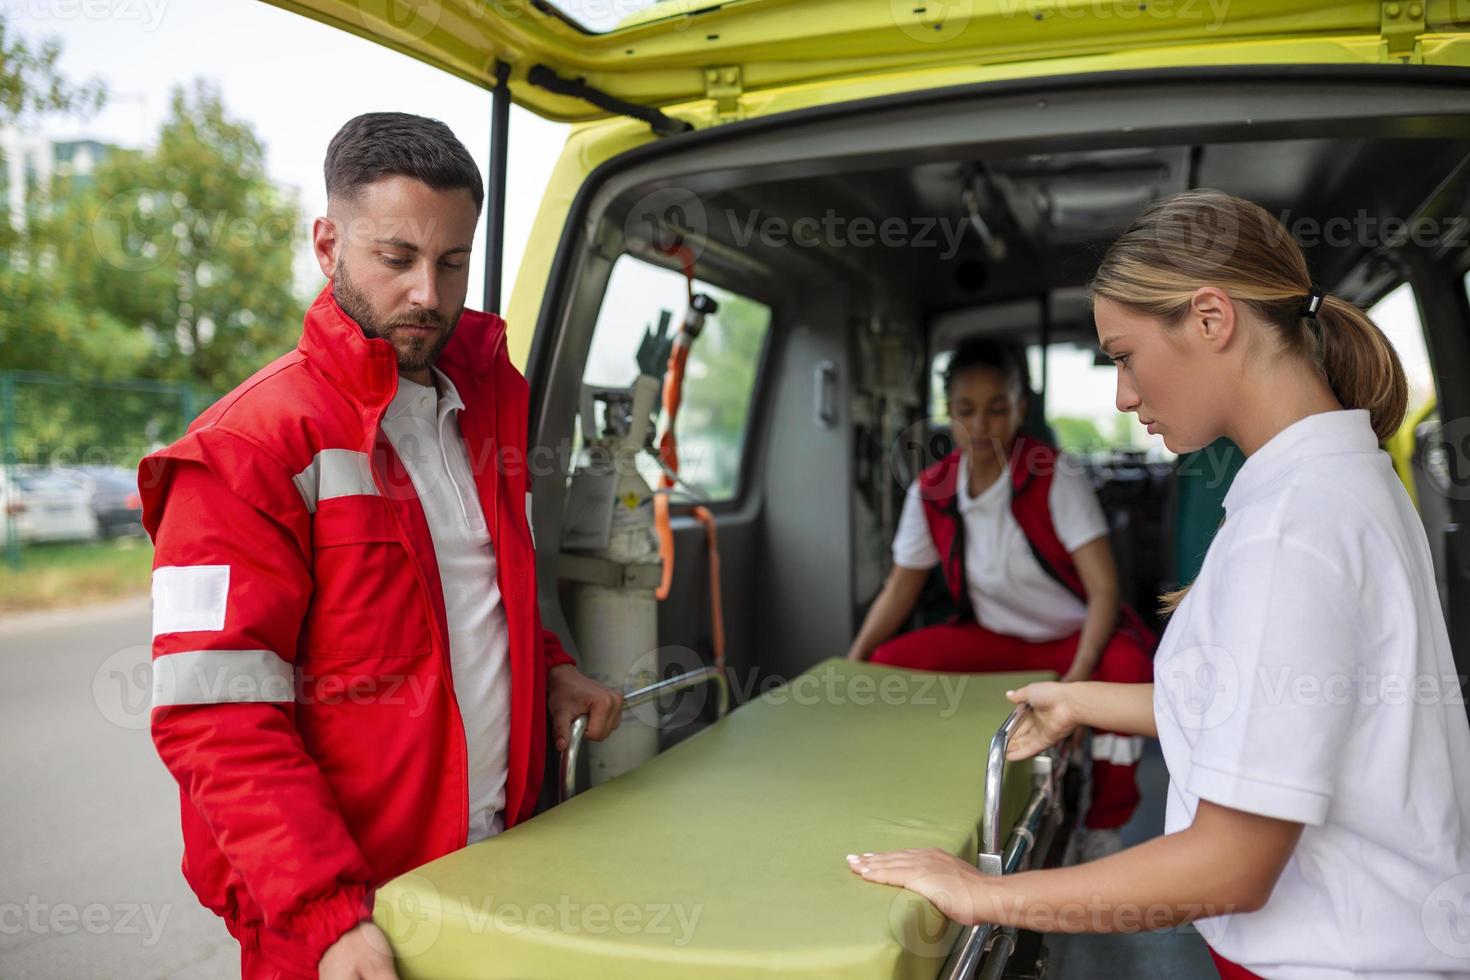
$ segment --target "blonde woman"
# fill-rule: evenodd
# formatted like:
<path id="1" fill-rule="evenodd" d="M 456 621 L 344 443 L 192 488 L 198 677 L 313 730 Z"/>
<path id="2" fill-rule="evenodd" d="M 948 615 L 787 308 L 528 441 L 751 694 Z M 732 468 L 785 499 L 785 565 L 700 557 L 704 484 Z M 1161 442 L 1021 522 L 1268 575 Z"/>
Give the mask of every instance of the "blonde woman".
<path id="1" fill-rule="evenodd" d="M 1191 588 L 1164 601 L 1173 611 L 1155 658 L 1155 686 L 1085 682 L 1032 684 L 1007 695 L 1033 709 L 1013 740 L 1010 759 L 1027 758 L 1083 725 L 1159 738 L 1170 777 L 1165 835 L 1093 863 L 988 879 L 954 856 L 930 849 L 849 856 L 849 867 L 868 881 L 911 888 L 956 921 L 1001 923 L 1041 931 L 1105 932 L 1156 929 L 1196 920 L 1222 976 L 1304 980 L 1470 976 L 1470 738 L 1423 526 L 1380 443 L 1401 424 L 1407 396 L 1403 370 L 1390 343 L 1362 311 L 1314 286 L 1299 246 L 1272 216 L 1256 205 L 1216 192 L 1178 194 L 1150 208 L 1106 254 L 1092 286 L 1100 345 L 1118 367 L 1117 408 L 1135 414 L 1175 452 L 1185 453 L 1228 435 L 1248 456 L 1225 500 L 1226 517 Z"/>

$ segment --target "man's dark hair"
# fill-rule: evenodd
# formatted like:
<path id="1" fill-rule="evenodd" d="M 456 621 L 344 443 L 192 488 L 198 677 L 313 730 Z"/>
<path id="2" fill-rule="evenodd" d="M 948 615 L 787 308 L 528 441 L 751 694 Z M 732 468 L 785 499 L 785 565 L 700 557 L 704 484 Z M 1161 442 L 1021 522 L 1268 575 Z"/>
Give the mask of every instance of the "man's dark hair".
<path id="1" fill-rule="evenodd" d="M 377 112 L 360 115 L 348 121 L 329 142 L 324 165 L 326 188 L 329 196 L 355 197 L 361 188 L 382 178 L 393 175 L 412 177 L 437 190 L 467 189 L 471 192 L 478 215 L 483 204 L 484 192 L 478 167 L 464 146 L 445 124 L 433 119 L 399 112 Z"/>
<path id="2" fill-rule="evenodd" d="M 943 380 L 946 397 L 950 396 L 954 379 L 966 371 L 981 368 L 995 370 L 1024 397 L 1031 393 L 1028 368 L 1024 353 L 1017 345 L 986 339 L 968 339 L 959 345 L 945 369 Z"/>

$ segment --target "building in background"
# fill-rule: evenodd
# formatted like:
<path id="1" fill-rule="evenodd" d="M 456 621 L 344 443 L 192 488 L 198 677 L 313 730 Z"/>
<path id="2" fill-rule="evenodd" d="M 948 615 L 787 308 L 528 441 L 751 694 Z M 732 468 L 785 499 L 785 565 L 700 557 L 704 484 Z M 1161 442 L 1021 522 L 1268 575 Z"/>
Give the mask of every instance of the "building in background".
<path id="1" fill-rule="evenodd" d="M 0 198 L 12 227 L 23 228 L 28 205 L 33 203 L 50 187 L 52 178 L 58 176 L 72 177 L 82 182 L 88 181 L 96 167 L 113 147 L 109 144 L 89 139 L 58 140 L 12 128 L 0 128 Z"/>

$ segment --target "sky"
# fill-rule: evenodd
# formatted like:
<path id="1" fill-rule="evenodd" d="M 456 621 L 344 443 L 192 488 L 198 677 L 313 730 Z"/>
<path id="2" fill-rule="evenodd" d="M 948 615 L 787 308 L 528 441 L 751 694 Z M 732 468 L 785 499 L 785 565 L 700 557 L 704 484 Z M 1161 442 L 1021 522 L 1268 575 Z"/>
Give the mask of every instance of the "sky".
<path id="1" fill-rule="evenodd" d="M 490 92 L 358 37 L 254 0 L 0 0 L 11 24 L 30 41 L 53 36 L 62 42 L 61 71 L 72 79 L 101 78 L 112 94 L 109 106 L 91 119 L 51 118 L 41 131 L 55 138 L 88 137 L 138 149 L 149 145 L 166 117 L 172 88 L 202 77 L 218 84 L 227 113 L 250 124 L 267 148 L 267 172 L 276 183 L 297 190 L 307 221 L 325 211 L 322 163 L 328 141 L 346 120 L 365 111 L 397 110 L 440 118 L 456 133 L 488 177 Z M 542 193 L 569 129 L 513 106 L 511 115 L 503 296 L 509 297 Z M 479 309 L 483 298 L 484 221 L 476 237 L 468 305 Z M 322 284 L 303 231 L 297 269 L 304 290 Z"/>

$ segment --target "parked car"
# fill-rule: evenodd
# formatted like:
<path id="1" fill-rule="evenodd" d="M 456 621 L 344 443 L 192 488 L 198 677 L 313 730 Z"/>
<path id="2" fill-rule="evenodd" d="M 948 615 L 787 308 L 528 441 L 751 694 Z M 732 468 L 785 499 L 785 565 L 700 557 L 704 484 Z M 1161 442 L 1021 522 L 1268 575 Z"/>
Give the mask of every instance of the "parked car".
<path id="1" fill-rule="evenodd" d="M 75 477 L 55 470 L 31 470 L 5 475 L 0 497 L 4 500 L 7 519 L 14 519 L 19 540 L 26 542 L 39 542 L 93 539 L 98 535 L 98 519 L 92 508 L 92 490 Z"/>
<path id="2" fill-rule="evenodd" d="M 91 507 L 96 516 L 100 535 L 103 539 L 124 535 L 143 534 L 141 497 L 138 490 L 136 470 L 129 468 L 106 466 L 84 466 L 62 471 L 65 476 L 73 476 L 91 491 Z"/>

